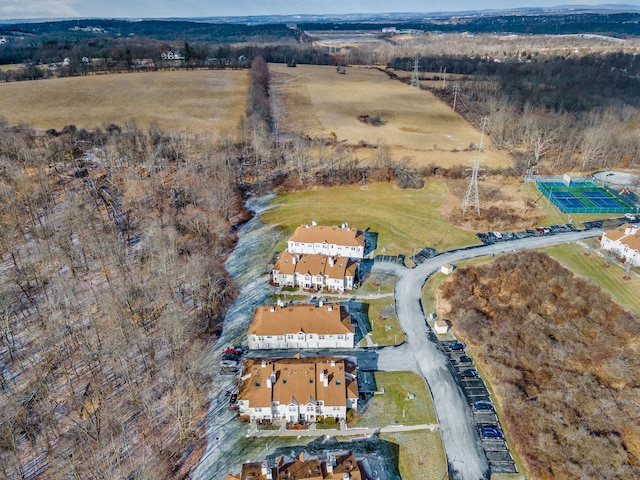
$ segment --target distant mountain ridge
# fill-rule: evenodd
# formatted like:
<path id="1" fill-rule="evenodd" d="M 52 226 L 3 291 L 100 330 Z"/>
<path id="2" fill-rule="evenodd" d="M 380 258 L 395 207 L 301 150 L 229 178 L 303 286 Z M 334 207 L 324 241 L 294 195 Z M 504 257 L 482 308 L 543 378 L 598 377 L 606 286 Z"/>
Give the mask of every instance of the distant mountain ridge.
<path id="1" fill-rule="evenodd" d="M 40 19 L 0 19 L 0 25 L 5 25 L 25 23 L 38 23 L 64 21 L 93 20 L 107 19 L 129 21 L 133 22 L 158 20 L 169 21 L 185 21 L 224 24 L 234 24 L 253 25 L 277 23 L 318 23 L 335 22 L 339 23 L 362 22 L 382 23 L 387 22 L 410 22 L 422 19 L 437 19 L 462 16 L 469 17 L 492 15 L 519 15 L 580 14 L 640 13 L 640 5 L 622 4 L 603 4 L 595 6 L 587 5 L 561 5 L 550 7 L 524 7 L 509 9 L 495 9 L 431 12 L 399 12 L 377 13 L 325 14 L 260 15 L 212 17 L 169 17 L 157 18 L 153 17 L 137 18 L 115 17 L 60 18 Z"/>

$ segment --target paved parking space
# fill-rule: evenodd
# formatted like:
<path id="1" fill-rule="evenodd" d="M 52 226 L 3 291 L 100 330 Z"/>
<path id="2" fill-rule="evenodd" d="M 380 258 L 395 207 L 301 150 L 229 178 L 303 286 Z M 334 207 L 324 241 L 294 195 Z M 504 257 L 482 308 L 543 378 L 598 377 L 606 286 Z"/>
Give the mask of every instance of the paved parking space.
<path id="1" fill-rule="evenodd" d="M 489 392 L 483 380 L 478 377 L 466 377 L 459 375 L 466 370 L 475 369 L 473 361 L 468 355 L 465 348 L 458 348 L 462 345 L 456 345 L 454 350 L 449 349 L 451 345 L 458 344 L 457 340 L 447 340 L 440 343 L 450 362 L 453 370 L 472 409 L 475 402 L 480 400 L 492 403 Z M 505 439 L 481 438 L 481 443 L 492 473 L 518 473 Z M 493 427 L 501 429 L 497 415 L 494 411 L 483 411 L 473 410 L 473 419 L 478 431 L 478 436 L 483 427 Z"/>
<path id="2" fill-rule="evenodd" d="M 405 255 L 400 254 L 402 255 L 377 255 L 374 260 L 376 261 L 380 261 L 393 263 L 401 265 L 404 265 Z"/>

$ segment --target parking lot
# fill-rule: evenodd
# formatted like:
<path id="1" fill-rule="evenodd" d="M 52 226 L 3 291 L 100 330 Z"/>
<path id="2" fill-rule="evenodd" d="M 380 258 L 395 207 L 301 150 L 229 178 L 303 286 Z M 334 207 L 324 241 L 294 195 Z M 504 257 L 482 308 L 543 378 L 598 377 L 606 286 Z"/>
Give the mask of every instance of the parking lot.
<path id="1" fill-rule="evenodd" d="M 473 413 L 473 419 L 476 427 L 492 473 L 517 473 L 517 469 L 502 433 L 502 429 L 488 390 L 484 382 L 480 377 L 474 365 L 473 360 L 466 352 L 464 344 L 454 340 L 440 342 L 450 362 L 455 377 L 461 386 Z"/>
<path id="2" fill-rule="evenodd" d="M 401 254 L 396 256 L 392 255 L 377 255 L 374 260 L 377 261 L 381 261 L 399 264 L 404 266 L 405 255 Z"/>

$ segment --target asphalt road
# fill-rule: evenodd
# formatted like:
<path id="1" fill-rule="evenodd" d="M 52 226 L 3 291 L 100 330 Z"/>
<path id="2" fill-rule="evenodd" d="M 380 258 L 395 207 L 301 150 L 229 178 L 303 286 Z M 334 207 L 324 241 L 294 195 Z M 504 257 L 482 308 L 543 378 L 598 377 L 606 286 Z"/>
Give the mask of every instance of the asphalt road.
<path id="1" fill-rule="evenodd" d="M 472 412 L 460 387 L 454 377 L 447 358 L 435 336 L 427 324 L 421 301 L 421 290 L 429 276 L 440 269 L 441 265 L 447 263 L 453 264 L 466 259 L 524 249 L 530 249 L 580 240 L 601 235 L 602 230 L 588 230 L 514 240 L 441 254 L 425 261 L 412 270 L 390 263 L 376 262 L 372 270 L 391 272 L 399 276 L 395 289 L 395 300 L 398 319 L 407 336 L 406 343 L 401 346 L 378 350 L 372 361 L 376 364 L 366 366 L 385 371 L 412 370 L 422 375 L 430 387 L 441 429 L 451 477 L 464 480 L 488 479 L 490 475 L 489 465 L 481 445 L 480 438 L 473 424 Z"/>

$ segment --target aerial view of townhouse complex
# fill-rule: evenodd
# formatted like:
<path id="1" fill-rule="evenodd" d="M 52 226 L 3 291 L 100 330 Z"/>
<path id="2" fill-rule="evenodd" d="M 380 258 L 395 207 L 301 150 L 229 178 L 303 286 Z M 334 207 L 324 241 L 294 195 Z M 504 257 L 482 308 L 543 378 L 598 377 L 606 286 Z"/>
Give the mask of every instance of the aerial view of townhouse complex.
<path id="1" fill-rule="evenodd" d="M 548 0 L 510 5 L 504 0 L 452 3 L 453 12 L 345 13 L 346 9 L 416 9 L 405 2 L 208 2 L 169 3 L 64 1 L 16 2 L 0 2 L 0 431 L 0 479 L 263 480 L 519 480 L 640 479 L 640 6 L 630 4 L 550 6 Z"/>

